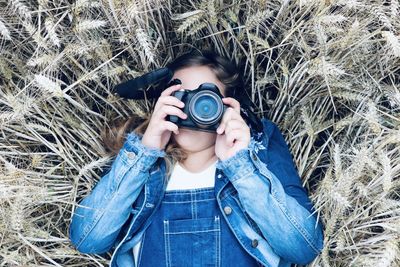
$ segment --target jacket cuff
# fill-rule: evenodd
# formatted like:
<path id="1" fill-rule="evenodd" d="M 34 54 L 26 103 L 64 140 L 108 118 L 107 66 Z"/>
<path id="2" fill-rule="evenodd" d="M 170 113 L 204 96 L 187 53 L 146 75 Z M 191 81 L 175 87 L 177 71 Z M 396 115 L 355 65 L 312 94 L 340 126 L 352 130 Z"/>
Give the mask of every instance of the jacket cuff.
<path id="1" fill-rule="evenodd" d="M 163 149 L 153 148 L 146 146 L 141 142 L 143 135 L 139 134 L 135 132 L 131 132 L 126 135 L 126 139 L 121 150 L 122 155 L 124 159 L 127 163 L 132 165 L 136 164 L 138 168 L 142 171 L 147 171 L 154 163 L 159 157 L 163 157 L 167 154 Z"/>
<path id="2" fill-rule="evenodd" d="M 238 151 L 232 156 L 222 161 L 218 159 L 216 164 L 216 168 L 222 170 L 223 172 L 228 178 L 232 183 L 236 180 L 247 177 L 256 171 L 256 166 L 253 162 L 250 155 L 250 151 L 255 151 L 256 145 L 257 145 L 255 140 L 252 136 L 248 146 Z"/>

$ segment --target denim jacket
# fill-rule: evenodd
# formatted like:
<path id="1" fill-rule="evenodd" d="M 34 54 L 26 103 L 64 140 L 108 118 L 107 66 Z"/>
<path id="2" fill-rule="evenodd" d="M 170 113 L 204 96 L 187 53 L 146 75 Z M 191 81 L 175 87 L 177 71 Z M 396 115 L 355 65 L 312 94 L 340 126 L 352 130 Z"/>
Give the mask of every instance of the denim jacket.
<path id="1" fill-rule="evenodd" d="M 321 222 L 317 220 L 313 207 L 301 182 L 287 145 L 276 124 L 266 118 L 262 118 L 263 132 L 256 134 L 252 133 L 248 147 L 240 150 L 233 156 L 223 161 L 218 159 L 216 166 L 216 198 L 226 221 L 240 243 L 248 253 L 265 266 L 289 266 L 293 263 L 304 265 L 311 262 L 323 249 L 323 230 Z M 102 254 L 113 250 L 110 266 L 134 266 L 132 247 L 139 242 L 153 215 L 160 204 L 167 184 L 165 174 L 165 150 L 145 147 L 141 142 L 142 136 L 132 132 L 127 134 L 123 146 L 112 163 L 111 168 L 98 182 L 90 194 L 80 202 L 73 215 L 69 231 L 71 242 L 79 252 Z"/>

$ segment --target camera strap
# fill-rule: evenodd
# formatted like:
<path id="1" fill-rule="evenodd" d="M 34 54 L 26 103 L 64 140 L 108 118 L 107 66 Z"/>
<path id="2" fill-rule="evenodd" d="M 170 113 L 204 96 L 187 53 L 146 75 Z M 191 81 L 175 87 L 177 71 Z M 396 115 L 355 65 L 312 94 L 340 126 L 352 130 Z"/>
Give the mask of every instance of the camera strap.
<path id="1" fill-rule="evenodd" d="M 172 77 L 173 73 L 170 69 L 165 67 L 166 68 L 160 68 L 135 78 L 119 84 L 113 88 L 115 92 L 122 97 L 129 99 L 145 99 L 145 93 L 147 98 L 151 99 L 152 98 L 157 98 L 160 96 L 161 92 L 155 88 L 151 88 L 145 92 L 143 89 L 147 88 L 148 86 L 169 81 Z"/>

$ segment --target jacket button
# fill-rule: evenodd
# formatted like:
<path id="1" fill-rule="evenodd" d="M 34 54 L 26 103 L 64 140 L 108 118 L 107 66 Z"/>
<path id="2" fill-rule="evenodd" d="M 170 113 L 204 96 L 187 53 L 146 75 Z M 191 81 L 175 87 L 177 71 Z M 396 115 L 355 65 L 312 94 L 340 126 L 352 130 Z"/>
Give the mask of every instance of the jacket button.
<path id="1" fill-rule="evenodd" d="M 217 178 L 222 178 L 222 176 L 223 175 L 219 174 L 218 173 Z"/>
<path id="2" fill-rule="evenodd" d="M 254 247 L 254 248 L 258 246 L 258 240 L 257 239 L 253 239 L 252 242 L 252 247 Z"/>
<path id="3" fill-rule="evenodd" d="M 145 206 L 150 208 L 154 207 L 154 204 L 147 202 L 145 205 Z"/>
<path id="4" fill-rule="evenodd" d="M 257 161 L 258 160 L 256 155 L 255 152 L 252 152 L 252 157 L 254 161 Z"/>
<path id="5" fill-rule="evenodd" d="M 232 208 L 228 206 L 225 206 L 224 209 L 225 214 L 229 215 L 230 213 L 231 215 L 232 209 Z"/>
<path id="6" fill-rule="evenodd" d="M 126 151 L 126 153 L 128 157 L 128 158 L 132 159 L 135 158 L 136 154 L 135 153 L 130 151 Z"/>

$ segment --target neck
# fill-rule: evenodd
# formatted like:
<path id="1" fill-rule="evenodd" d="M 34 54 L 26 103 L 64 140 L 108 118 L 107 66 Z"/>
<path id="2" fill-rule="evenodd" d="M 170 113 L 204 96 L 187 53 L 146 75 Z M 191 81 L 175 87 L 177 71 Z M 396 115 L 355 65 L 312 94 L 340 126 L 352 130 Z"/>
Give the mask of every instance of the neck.
<path id="1" fill-rule="evenodd" d="M 217 156 L 215 154 L 215 145 L 212 145 L 206 149 L 199 151 L 191 152 L 193 151 L 188 151 L 188 157 L 182 162 L 180 162 L 181 167 L 182 166 L 187 170 L 191 172 L 200 172 L 204 170 L 210 166 L 211 164 L 217 160 Z"/>

